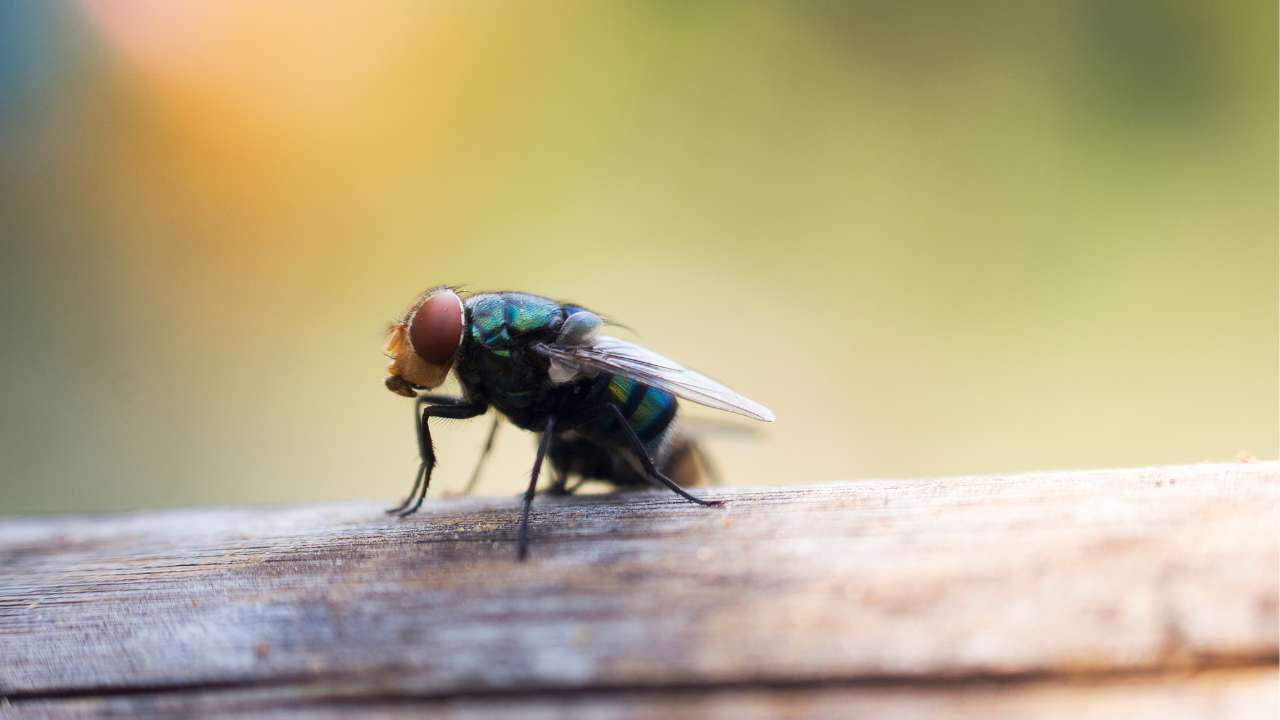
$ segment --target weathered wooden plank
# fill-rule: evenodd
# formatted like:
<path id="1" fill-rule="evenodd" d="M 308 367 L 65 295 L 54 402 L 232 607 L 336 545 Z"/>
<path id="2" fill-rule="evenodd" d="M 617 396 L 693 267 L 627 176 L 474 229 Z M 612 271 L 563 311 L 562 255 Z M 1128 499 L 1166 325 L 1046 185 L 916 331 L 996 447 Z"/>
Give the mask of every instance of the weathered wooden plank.
<path id="1" fill-rule="evenodd" d="M 421 717 L 452 719 L 588 720 L 609 718 L 666 720 L 677 716 L 733 719 L 866 717 L 891 720 L 898 718 L 1039 718 L 1043 720 L 1098 718 L 1169 720 L 1260 718 L 1274 720 L 1280 710 L 1275 669 L 1251 668 L 1163 677 L 1070 678 L 1011 683 L 996 682 L 769 688 L 692 688 L 461 697 L 442 699 L 367 694 L 358 687 L 243 689 L 34 701 L 20 705 L 22 710 L 51 717 L 131 717 L 163 715 L 266 718 L 283 716 L 388 718 Z"/>
<path id="2" fill-rule="evenodd" d="M 903 692 L 914 683 L 977 683 L 1136 674 L 1159 686 L 1172 671 L 1273 666 L 1277 660 L 1280 462 L 922 480 L 870 481 L 803 488 L 715 490 L 730 503 L 721 510 L 693 507 L 661 493 L 540 500 L 535 507 L 533 555 L 527 564 L 514 563 L 515 499 L 435 500 L 409 521 L 386 519 L 373 504 L 167 512 L 107 517 L 12 519 L 0 523 L 0 691 L 17 709 L 40 701 L 71 707 L 111 693 L 134 692 L 136 697 L 262 692 L 308 695 L 317 687 L 343 687 L 353 698 L 493 702 L 510 693 L 532 693 L 554 709 L 549 693 L 704 693 L 713 707 L 736 707 L 738 692 L 790 692 L 835 684 L 834 693 Z M 1254 694 L 1255 681 L 1228 684 Z"/>

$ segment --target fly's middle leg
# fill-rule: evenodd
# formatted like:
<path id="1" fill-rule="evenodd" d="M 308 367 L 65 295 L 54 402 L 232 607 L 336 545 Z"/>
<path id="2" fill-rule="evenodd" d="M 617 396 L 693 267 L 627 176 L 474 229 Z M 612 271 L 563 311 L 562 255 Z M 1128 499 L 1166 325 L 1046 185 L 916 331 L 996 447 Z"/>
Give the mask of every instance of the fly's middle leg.
<path id="1" fill-rule="evenodd" d="M 540 469 L 554 435 L 557 420 L 555 416 L 550 416 L 548 420 L 543 434 L 540 440 L 534 466 L 533 466 L 528 487 L 524 495 L 517 550 L 517 559 L 521 561 L 526 559 L 528 552 L 528 527 L 531 505 L 535 495 Z"/>

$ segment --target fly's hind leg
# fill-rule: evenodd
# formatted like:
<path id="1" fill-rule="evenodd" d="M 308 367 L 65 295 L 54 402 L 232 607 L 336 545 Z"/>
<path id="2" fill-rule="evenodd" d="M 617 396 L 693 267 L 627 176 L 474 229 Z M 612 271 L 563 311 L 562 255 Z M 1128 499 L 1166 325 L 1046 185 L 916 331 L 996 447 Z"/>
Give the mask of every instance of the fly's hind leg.
<path id="1" fill-rule="evenodd" d="M 611 404 L 607 405 L 617 420 L 623 434 L 640 461 L 645 471 L 648 475 L 688 501 L 704 506 L 712 507 L 723 505 L 723 501 L 701 499 L 691 494 L 674 481 L 658 470 L 643 443 L 628 422 L 618 406 Z"/>

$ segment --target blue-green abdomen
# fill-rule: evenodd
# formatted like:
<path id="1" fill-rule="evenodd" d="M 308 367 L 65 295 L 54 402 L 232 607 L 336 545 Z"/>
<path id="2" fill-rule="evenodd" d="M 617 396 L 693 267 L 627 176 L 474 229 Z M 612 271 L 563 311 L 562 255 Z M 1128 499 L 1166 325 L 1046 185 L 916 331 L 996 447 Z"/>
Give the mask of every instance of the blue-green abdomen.
<path id="1" fill-rule="evenodd" d="M 608 383 L 609 402 L 619 407 L 628 423 L 640 438 L 647 444 L 659 439 L 674 419 L 677 408 L 676 398 L 670 393 L 637 382 L 629 378 L 614 375 Z"/>

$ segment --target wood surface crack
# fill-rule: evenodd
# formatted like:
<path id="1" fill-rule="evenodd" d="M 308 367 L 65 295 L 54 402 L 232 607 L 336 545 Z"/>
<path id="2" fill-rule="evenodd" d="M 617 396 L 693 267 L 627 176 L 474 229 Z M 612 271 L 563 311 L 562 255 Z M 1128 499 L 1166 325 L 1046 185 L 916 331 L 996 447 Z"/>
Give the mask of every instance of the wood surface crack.
<path id="1" fill-rule="evenodd" d="M 1006 672 L 983 671 L 955 674 L 920 675 L 912 674 L 876 674 L 823 678 L 761 678 L 746 680 L 714 680 L 608 683 L 584 685 L 540 685 L 501 687 L 462 687 L 439 690 L 388 689 L 377 679 L 397 669 L 383 669 L 373 672 L 299 675 L 219 681 L 108 687 L 74 687 L 0 693 L 0 703 L 20 704 L 37 701 L 76 700 L 271 689 L 294 690 L 310 702 L 342 703 L 383 703 L 463 700 L 525 699 L 574 696 L 595 697 L 639 693 L 684 694 L 756 690 L 795 691 L 841 688 L 911 689 L 920 690 L 977 687 L 995 688 L 1028 684 L 1059 683 L 1077 685 L 1115 683 L 1157 679 L 1189 679 L 1203 673 L 1255 669 L 1276 669 L 1280 661 L 1280 654 L 1266 654 L 1214 657 L 1173 667 L 1056 669 L 1052 668 Z"/>

